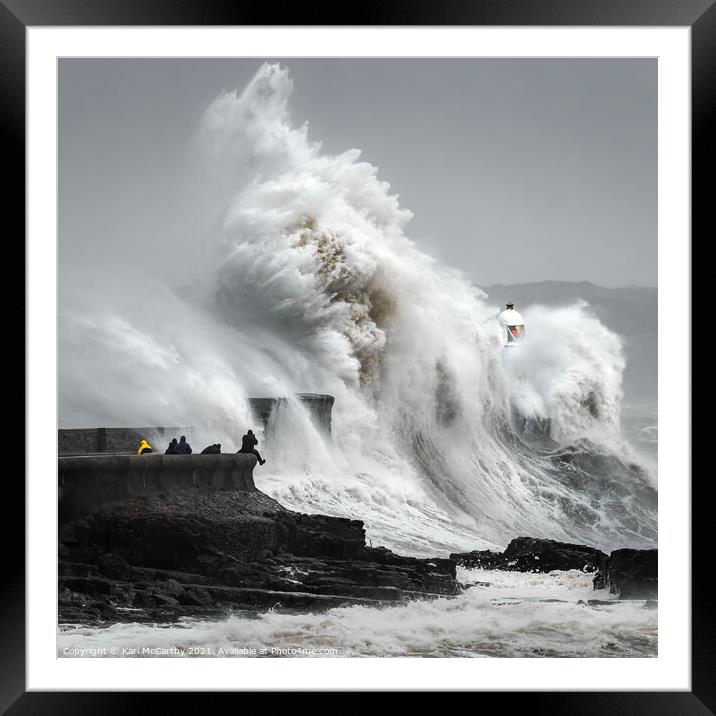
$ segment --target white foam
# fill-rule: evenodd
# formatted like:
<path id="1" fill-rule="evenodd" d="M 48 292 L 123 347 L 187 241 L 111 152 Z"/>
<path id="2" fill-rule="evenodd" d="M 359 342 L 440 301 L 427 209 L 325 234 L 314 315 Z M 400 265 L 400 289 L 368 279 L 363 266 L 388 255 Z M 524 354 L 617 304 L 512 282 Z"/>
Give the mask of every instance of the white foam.
<path id="1" fill-rule="evenodd" d="M 654 544 L 655 506 L 643 502 L 645 478 L 627 466 L 638 459 L 620 437 L 619 411 L 623 362 L 620 343 L 583 304 L 559 308 L 524 307 L 528 340 L 506 354 L 495 318 L 500 310 L 464 276 L 424 255 L 405 234 L 411 215 L 355 148 L 333 157 L 309 140 L 307 126 L 292 127 L 289 110 L 292 83 L 286 70 L 266 64 L 243 92 L 222 93 L 208 108 L 199 133 L 206 154 L 223 167 L 234 166 L 238 192 L 206 259 L 197 263 L 194 286 L 182 292 L 141 264 L 82 270 L 62 292 L 60 318 L 60 423 L 66 425 L 194 425 L 194 447 L 219 441 L 227 451 L 238 447 L 239 437 L 252 423 L 246 397 L 320 391 L 336 396 L 331 439 L 320 433 L 301 404 L 289 400 L 265 433 L 253 424 L 268 464 L 256 472 L 257 485 L 289 507 L 365 519 L 370 540 L 413 554 L 502 546 L 519 534 L 587 541 L 603 548 Z M 516 407 L 523 416 L 550 421 L 554 450 L 586 440 L 612 458 L 609 474 L 593 475 L 518 439 L 511 413 Z M 183 251 L 166 237 L 166 252 Z"/>
<path id="2" fill-rule="evenodd" d="M 179 625 L 159 626 L 120 623 L 100 630 L 92 627 L 62 627 L 58 640 L 58 657 L 68 649 L 109 649 L 157 648 L 166 650 L 167 656 L 226 656 L 232 649 L 260 653 L 261 648 L 290 650 L 289 656 L 367 657 L 371 656 L 568 657 L 655 657 L 657 653 L 657 611 L 644 608 L 641 601 L 618 603 L 605 594 L 591 590 L 592 575 L 573 571 L 532 574 L 461 569 L 459 576 L 464 582 L 487 581 L 491 586 L 474 586 L 459 597 L 412 602 L 405 605 L 380 608 L 357 606 L 333 609 L 321 614 L 284 614 L 274 611 L 253 618 L 234 616 L 218 621 L 190 620 Z M 591 598 L 611 603 L 592 606 L 582 603 Z M 173 650 L 198 649 L 193 655 Z"/>

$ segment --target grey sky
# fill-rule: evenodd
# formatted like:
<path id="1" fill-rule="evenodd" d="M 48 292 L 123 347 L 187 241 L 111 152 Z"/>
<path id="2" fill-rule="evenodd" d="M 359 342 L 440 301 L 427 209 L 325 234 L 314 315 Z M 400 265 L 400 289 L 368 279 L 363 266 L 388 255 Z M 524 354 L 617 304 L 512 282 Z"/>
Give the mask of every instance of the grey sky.
<path id="1" fill-rule="evenodd" d="M 547 280 L 588 280 L 606 286 L 657 284 L 657 60 L 433 60 L 280 60 L 295 80 L 291 109 L 295 125 L 309 120 L 309 138 L 322 141 L 325 150 L 334 154 L 357 146 L 416 216 L 405 230 L 425 251 L 463 270 L 480 285 Z M 229 199 L 241 186 L 210 179 L 196 157 L 196 133 L 203 111 L 222 90 L 243 89 L 263 60 L 60 60 L 59 81 L 60 268 L 86 261 L 132 259 L 161 262 L 176 235 L 177 244 L 209 242 Z"/>

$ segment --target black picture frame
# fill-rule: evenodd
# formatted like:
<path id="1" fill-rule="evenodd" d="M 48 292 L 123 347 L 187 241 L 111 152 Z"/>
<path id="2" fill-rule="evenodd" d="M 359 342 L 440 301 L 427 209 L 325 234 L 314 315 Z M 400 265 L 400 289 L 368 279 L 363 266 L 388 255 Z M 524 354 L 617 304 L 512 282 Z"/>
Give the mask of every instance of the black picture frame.
<path id="1" fill-rule="evenodd" d="M 708 175 L 714 165 L 714 134 L 716 107 L 716 0 L 443 0 L 431 3 L 424 0 L 367 0 L 350 6 L 350 16 L 341 14 L 342 7 L 300 3 L 273 5 L 225 0 L 0 0 L 0 125 L 3 137 L 3 163 L 5 170 L 6 241 L 18 248 L 25 229 L 25 31 L 28 26 L 197 25 L 358 25 L 601 26 L 679 26 L 692 28 L 692 236 L 705 235 L 713 198 Z M 479 709 L 486 708 L 485 699 L 495 700 L 500 709 L 521 707 L 530 712 L 582 714 L 716 714 L 716 635 L 709 581 L 712 564 L 710 538 L 711 475 L 705 472 L 692 481 L 692 690 L 687 692 L 559 692 L 479 694 Z M 6 530 L 0 621 L 0 710 L 9 714 L 118 713 L 165 709 L 167 694 L 127 693 L 25 692 L 25 560 Z M 19 525 L 11 528 L 15 539 L 23 532 L 25 488 L 16 471 L 6 469 L 3 490 L 6 511 L 21 515 Z M 206 695 L 180 694 L 185 707 Z M 19 259 L 24 268 L 24 251 Z"/>

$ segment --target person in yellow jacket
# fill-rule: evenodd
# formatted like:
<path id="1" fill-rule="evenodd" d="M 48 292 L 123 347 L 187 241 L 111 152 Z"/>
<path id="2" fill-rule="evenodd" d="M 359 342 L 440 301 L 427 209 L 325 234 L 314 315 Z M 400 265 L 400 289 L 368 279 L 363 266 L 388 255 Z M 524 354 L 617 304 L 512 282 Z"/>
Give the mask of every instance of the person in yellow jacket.
<path id="1" fill-rule="evenodd" d="M 141 443 L 137 452 L 138 455 L 141 455 L 154 452 L 151 446 L 145 439 L 142 439 Z"/>

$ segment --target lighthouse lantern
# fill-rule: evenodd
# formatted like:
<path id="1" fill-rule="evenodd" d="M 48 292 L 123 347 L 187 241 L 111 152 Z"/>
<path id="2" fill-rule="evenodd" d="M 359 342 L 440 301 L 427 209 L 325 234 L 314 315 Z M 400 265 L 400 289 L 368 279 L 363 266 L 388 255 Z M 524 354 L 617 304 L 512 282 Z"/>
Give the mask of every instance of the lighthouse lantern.
<path id="1" fill-rule="evenodd" d="M 520 313 L 514 309 L 514 304 L 508 302 L 505 309 L 497 318 L 502 330 L 503 342 L 504 347 L 512 347 L 517 345 L 524 340 L 525 332 L 525 325 L 524 320 Z"/>

